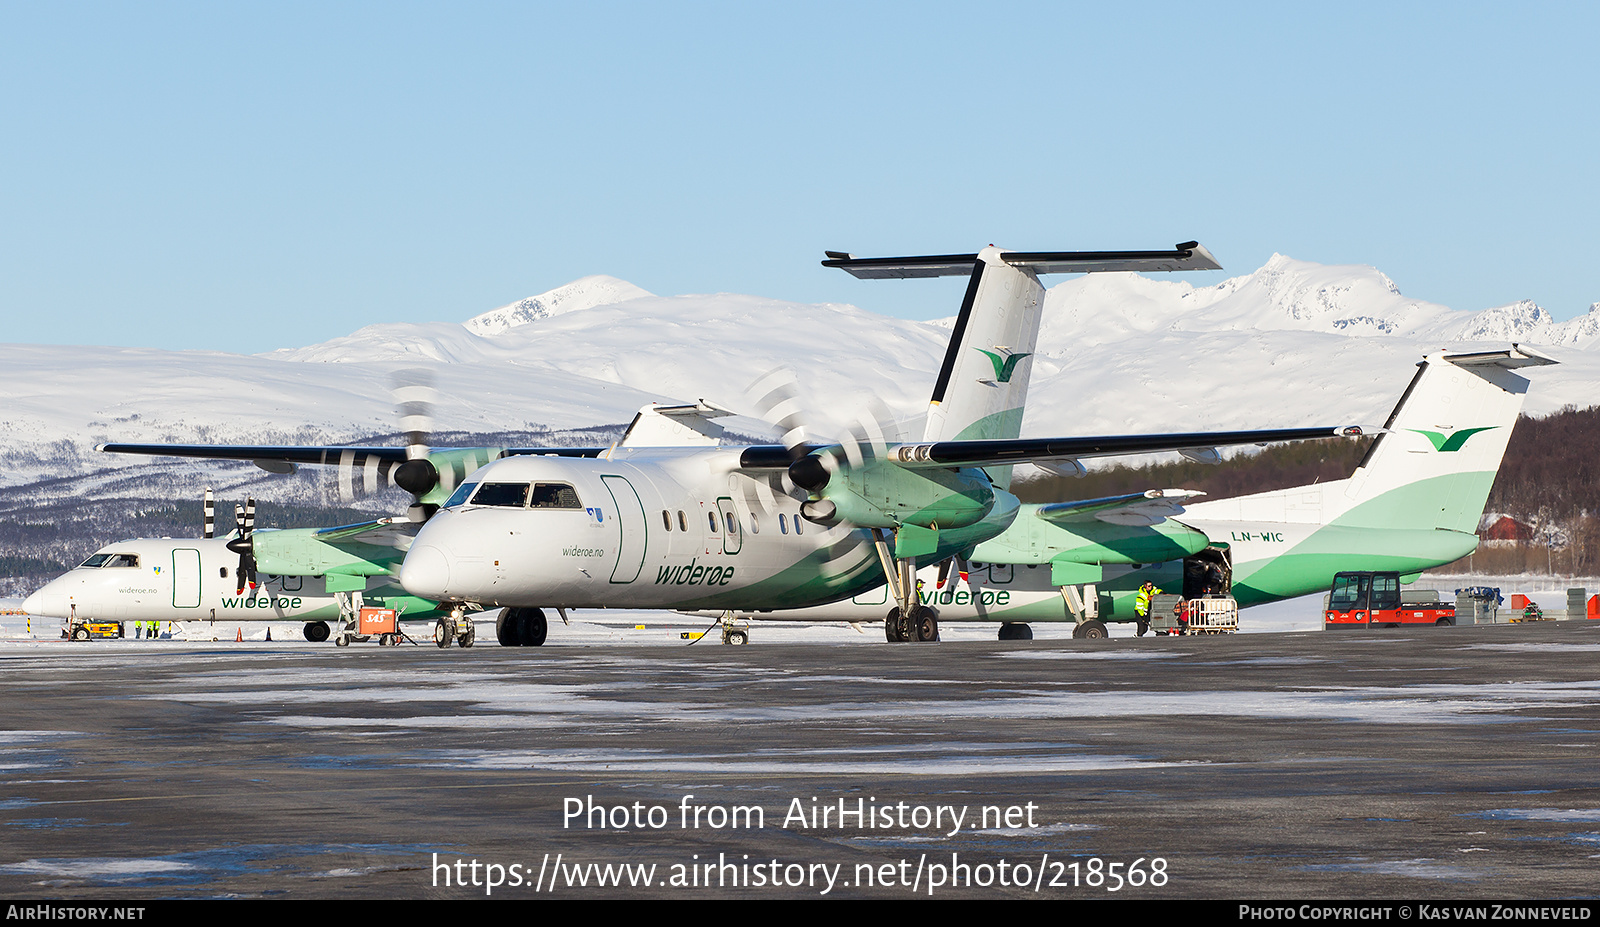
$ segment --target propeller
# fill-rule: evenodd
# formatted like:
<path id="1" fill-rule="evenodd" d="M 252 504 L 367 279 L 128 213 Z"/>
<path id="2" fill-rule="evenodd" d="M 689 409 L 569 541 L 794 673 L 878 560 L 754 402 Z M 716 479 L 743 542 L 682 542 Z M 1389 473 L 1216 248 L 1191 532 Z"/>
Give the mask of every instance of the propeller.
<path id="1" fill-rule="evenodd" d="M 215 501 L 212 487 L 206 487 L 204 491 L 203 506 L 203 538 L 210 539 L 215 538 Z"/>
<path id="2" fill-rule="evenodd" d="M 225 544 L 227 549 L 238 554 L 240 559 L 236 571 L 237 581 L 236 594 L 242 594 L 247 584 L 253 592 L 256 588 L 257 573 L 255 560 L 253 554 L 253 533 L 255 517 L 255 500 L 249 497 L 242 509 L 236 505 L 236 520 L 239 526 L 239 536 Z"/>
<path id="3" fill-rule="evenodd" d="M 406 441 L 406 461 L 394 468 L 391 477 L 392 483 L 414 496 L 410 514 L 413 521 L 425 521 L 438 506 L 422 504 L 421 498 L 445 482 L 447 490 L 453 488 L 455 473 L 454 466 L 442 473 L 429 458 L 433 408 L 438 395 L 435 387 L 433 373 L 426 368 L 408 368 L 395 371 L 391 384 L 396 410 Z"/>
<path id="4" fill-rule="evenodd" d="M 747 391 L 760 416 L 779 431 L 791 463 L 786 470 L 773 473 L 765 482 L 753 480 L 759 502 L 769 514 L 774 508 L 779 493 L 798 500 L 803 518 L 826 526 L 839 522 L 832 502 L 809 498 L 827 484 L 832 474 L 843 467 L 859 468 L 885 456 L 891 435 L 898 439 L 898 430 L 889 407 L 876 397 L 871 398 L 864 412 L 843 426 L 844 437 L 836 442 L 819 436 L 821 431 L 808 423 L 816 419 L 800 399 L 794 370 L 780 366 L 757 380 Z M 841 455 L 818 452 L 835 445 L 839 446 Z"/>
<path id="5" fill-rule="evenodd" d="M 398 421 L 406 443 L 404 461 L 397 464 L 368 455 L 359 466 L 355 450 L 344 450 L 338 464 L 338 491 L 341 502 L 348 504 L 356 499 L 358 486 L 368 495 L 392 484 L 414 496 L 409 515 L 412 521 L 425 521 L 436 509 L 437 505 L 421 503 L 422 498 L 441 486 L 447 491 L 454 488 L 456 469 L 453 465 L 442 469 L 431 459 L 430 434 L 433 427 L 433 409 L 438 396 L 432 371 L 425 368 L 404 368 L 394 372 L 391 377 L 390 388 Z"/>

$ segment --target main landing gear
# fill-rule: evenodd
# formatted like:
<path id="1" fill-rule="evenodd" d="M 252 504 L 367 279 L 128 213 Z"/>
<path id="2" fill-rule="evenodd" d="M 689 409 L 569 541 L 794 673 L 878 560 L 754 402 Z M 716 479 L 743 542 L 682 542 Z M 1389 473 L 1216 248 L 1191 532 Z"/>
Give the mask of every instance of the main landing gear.
<path id="1" fill-rule="evenodd" d="M 873 529 L 872 534 L 890 593 L 897 605 L 885 619 L 886 641 L 891 642 L 925 641 L 930 642 L 940 640 L 936 613 L 932 608 L 919 603 L 916 587 L 914 558 L 895 558 L 891 552 L 889 533 L 880 529 Z"/>
<path id="2" fill-rule="evenodd" d="M 497 639 L 501 646 L 540 646 L 545 643 L 548 631 L 548 624 L 542 610 L 535 608 L 505 608 L 496 622 Z"/>
<path id="3" fill-rule="evenodd" d="M 909 617 L 904 617 L 900 608 L 892 609 L 885 620 L 886 638 L 888 642 L 931 641 L 939 640 L 937 616 L 933 609 L 927 606 L 918 605 L 913 607 Z"/>

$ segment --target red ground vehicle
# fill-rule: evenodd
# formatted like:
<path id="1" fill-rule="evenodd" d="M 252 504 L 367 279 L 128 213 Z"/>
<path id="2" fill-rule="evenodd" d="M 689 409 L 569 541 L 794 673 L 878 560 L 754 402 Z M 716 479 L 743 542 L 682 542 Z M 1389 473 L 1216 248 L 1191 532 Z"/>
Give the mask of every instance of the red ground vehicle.
<path id="1" fill-rule="evenodd" d="M 1332 584 L 1325 613 L 1325 630 L 1373 627 L 1399 627 L 1409 625 L 1453 625 L 1455 621 L 1455 604 L 1439 602 L 1437 592 L 1422 590 L 1402 594 L 1399 574 L 1395 572 L 1351 571 L 1337 573 Z"/>

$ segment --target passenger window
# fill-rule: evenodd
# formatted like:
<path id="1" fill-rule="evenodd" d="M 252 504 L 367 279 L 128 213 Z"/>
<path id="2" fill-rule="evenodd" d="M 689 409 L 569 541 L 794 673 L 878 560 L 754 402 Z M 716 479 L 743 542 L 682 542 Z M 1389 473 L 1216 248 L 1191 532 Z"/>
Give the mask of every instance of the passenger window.
<path id="1" fill-rule="evenodd" d="M 725 518 L 728 534 L 732 535 L 737 533 L 737 523 L 732 512 L 725 513 Z"/>
<path id="2" fill-rule="evenodd" d="M 685 532 L 688 532 L 687 521 L 684 511 L 679 510 L 677 514 L 680 529 Z"/>
<path id="3" fill-rule="evenodd" d="M 710 531 L 715 534 L 718 530 L 718 524 L 715 512 L 707 512 Z"/>
<path id="4" fill-rule="evenodd" d="M 526 503 L 529 487 L 527 483 L 486 483 L 481 484 L 480 488 L 472 498 L 472 504 L 479 506 L 488 506 L 522 508 Z"/>
<path id="5" fill-rule="evenodd" d="M 785 514 L 780 513 L 778 521 L 779 521 L 780 533 L 786 535 L 788 534 L 787 522 Z"/>
<path id="6" fill-rule="evenodd" d="M 663 510 L 662 514 L 665 530 L 670 532 L 672 529 L 672 522 L 669 510 Z"/>
<path id="7" fill-rule="evenodd" d="M 759 534 L 759 526 L 756 514 L 753 511 L 750 516 L 750 529 L 752 534 Z"/>
<path id="8" fill-rule="evenodd" d="M 802 528 L 803 526 L 803 519 L 797 515 L 792 521 L 794 532 L 797 536 L 803 534 Z"/>
<path id="9" fill-rule="evenodd" d="M 559 483 L 538 483 L 534 485 L 529 505 L 536 509 L 579 509 L 583 507 L 575 490 L 571 485 Z"/>

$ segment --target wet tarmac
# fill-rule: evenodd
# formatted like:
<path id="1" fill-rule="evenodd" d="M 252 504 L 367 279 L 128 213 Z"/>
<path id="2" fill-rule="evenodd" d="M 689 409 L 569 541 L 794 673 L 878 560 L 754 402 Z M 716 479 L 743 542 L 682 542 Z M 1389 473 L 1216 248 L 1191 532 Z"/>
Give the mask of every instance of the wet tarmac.
<path id="1" fill-rule="evenodd" d="M 785 642 L 763 634 L 749 647 L 616 645 L 454 649 L 172 642 L 35 643 L 0 648 L 0 890 L 9 896 L 78 899 L 198 897 L 874 897 L 1546 899 L 1595 896 L 1600 827 L 1600 622 L 1195 638 L 946 642 L 938 645 Z"/>

